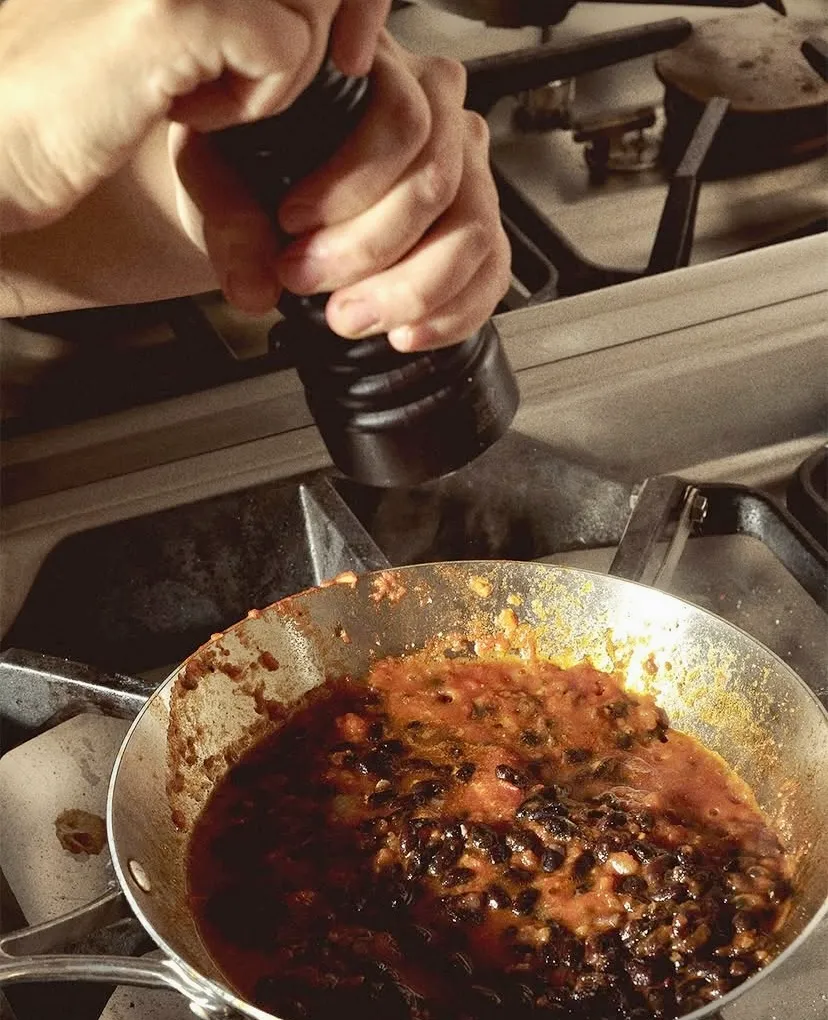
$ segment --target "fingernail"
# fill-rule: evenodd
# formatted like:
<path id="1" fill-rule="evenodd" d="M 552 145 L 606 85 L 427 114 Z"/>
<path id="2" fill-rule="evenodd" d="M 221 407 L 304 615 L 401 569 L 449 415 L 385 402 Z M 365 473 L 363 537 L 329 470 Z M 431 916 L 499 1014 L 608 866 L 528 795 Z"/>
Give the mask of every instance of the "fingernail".
<path id="1" fill-rule="evenodd" d="M 410 326 L 403 326 L 392 329 L 388 333 L 388 339 L 392 346 L 403 351 L 408 350 L 412 347 L 414 339 L 414 329 Z"/>
<path id="2" fill-rule="evenodd" d="M 279 222 L 282 228 L 289 234 L 298 234 L 306 232 L 318 225 L 315 207 L 301 204 L 287 203 L 279 210 Z"/>
<path id="3" fill-rule="evenodd" d="M 353 299 L 342 303 L 336 308 L 337 329 L 352 339 L 359 339 L 376 334 L 381 331 L 380 317 L 370 303 L 363 299 Z"/>

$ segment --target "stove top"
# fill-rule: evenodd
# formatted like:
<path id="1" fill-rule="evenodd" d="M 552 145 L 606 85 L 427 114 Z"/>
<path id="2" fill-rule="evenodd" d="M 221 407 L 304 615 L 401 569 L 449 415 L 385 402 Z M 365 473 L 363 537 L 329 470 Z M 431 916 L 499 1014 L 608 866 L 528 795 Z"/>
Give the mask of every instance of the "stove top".
<path id="1" fill-rule="evenodd" d="M 101 670 L 141 674 L 98 691 L 88 713 L 89 672 L 79 671 L 74 708 L 51 703 L 50 660 L 14 688 L 18 728 L 3 727 L 14 752 L 0 759 L 0 914 L 3 930 L 51 917 L 108 887 L 107 853 L 74 859 L 55 838 L 54 817 L 69 806 L 102 815 L 108 773 L 124 720 L 146 691 L 205 636 L 261 605 L 348 567 L 491 556 L 550 560 L 606 571 L 623 528 L 634 486 L 647 476 L 669 473 L 704 482 L 742 482 L 782 496 L 796 466 L 825 441 L 825 233 L 784 241 L 825 216 L 824 160 L 701 184 L 689 268 L 645 276 L 669 185 L 659 165 L 592 178 L 584 155 L 591 129 L 611 111 L 638 111 L 642 146 L 663 128 L 662 92 L 649 56 L 583 75 L 552 97 L 580 129 L 527 132 L 515 127 L 516 98 L 504 98 L 490 110 L 494 160 L 503 196 L 515 188 L 516 261 L 524 272 L 494 322 L 521 384 L 521 407 L 510 435 L 478 461 L 442 481 L 412 490 L 376 492 L 334 478 L 293 370 L 279 359 L 277 316 L 259 321 L 236 316 L 214 295 L 139 309 L 102 310 L 33 323 L 4 324 L 2 383 L 15 391 L 2 446 L 1 634 L 29 655 L 69 656 Z M 824 697 L 824 615 L 767 550 L 750 538 L 730 535 L 692 539 L 674 577 L 674 591 L 739 625 L 778 652 Z M 171 993 L 133 989 L 21 988 L 9 992 L 18 1020 L 57 1016 L 81 1020 L 183 1020 L 191 1012 Z M 825 1020 L 828 1015 L 828 930 L 824 926 L 777 975 L 725 1011 L 723 1020 Z M 540 29 L 493 29 L 414 3 L 392 14 L 393 31 L 416 48 L 471 60 L 541 43 Z M 554 45 L 575 45 L 597 33 L 677 17 L 742 17 L 742 10 L 582 3 L 547 35 Z M 103 946 L 137 954 L 151 948 L 130 923 L 121 922 Z M 789 0 L 792 15 L 825 18 L 819 0 Z M 20 792 L 34 789 L 34 811 L 20 810 Z M 81 392 L 86 406 L 61 400 Z M 350 508 L 343 531 L 341 500 Z M 193 376 L 194 350 L 202 370 Z"/>

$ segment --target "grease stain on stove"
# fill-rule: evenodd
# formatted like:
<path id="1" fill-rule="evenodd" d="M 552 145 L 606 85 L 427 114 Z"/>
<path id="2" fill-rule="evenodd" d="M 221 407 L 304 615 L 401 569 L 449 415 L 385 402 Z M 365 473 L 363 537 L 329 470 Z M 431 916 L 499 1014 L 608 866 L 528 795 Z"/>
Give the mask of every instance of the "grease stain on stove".
<path id="1" fill-rule="evenodd" d="M 78 808 L 71 808 L 60 813 L 54 822 L 56 836 L 63 849 L 74 855 L 99 855 L 106 844 L 106 828 L 104 820 L 101 816 Z"/>

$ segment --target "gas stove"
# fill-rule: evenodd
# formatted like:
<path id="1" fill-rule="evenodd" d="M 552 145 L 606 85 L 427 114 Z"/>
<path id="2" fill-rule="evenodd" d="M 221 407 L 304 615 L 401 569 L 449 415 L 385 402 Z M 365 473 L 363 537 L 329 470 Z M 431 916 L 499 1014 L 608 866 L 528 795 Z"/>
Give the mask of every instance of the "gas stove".
<path id="1" fill-rule="evenodd" d="M 783 499 L 799 465 L 825 442 L 826 237 L 823 158 L 713 180 L 691 173 L 693 243 L 669 244 L 651 266 L 671 176 L 653 155 L 665 123 L 663 87 L 646 55 L 487 102 L 495 170 L 514 253 L 515 283 L 494 321 L 521 388 L 521 405 L 511 433 L 483 457 L 449 478 L 410 490 L 379 492 L 337 478 L 304 403 L 301 386 L 280 352 L 278 316 L 252 321 L 233 314 L 216 295 L 129 309 L 102 310 L 5 325 L 3 385 L 14 392 L 4 414 L 1 598 L 5 688 L 14 690 L 16 724 L 3 727 L 4 748 L 15 748 L 0 761 L 0 911 L 2 931 L 51 918 L 105 891 L 111 878 L 105 854 L 72 854 L 56 837 L 54 819 L 72 807 L 102 816 L 108 770 L 128 718 L 151 687 L 205 637 L 258 606 L 347 569 L 475 556 L 545 559 L 606 571 L 624 527 L 632 494 L 644 477 L 671 473 L 703 483 L 743 483 Z M 767 549 L 744 535 L 712 535 L 690 541 L 671 589 L 740 625 L 780 654 L 824 697 L 824 614 Z M 491 28 L 420 4 L 399 5 L 390 19 L 393 32 L 415 49 L 459 57 L 486 71 L 486 59 L 541 44 L 579 52 L 594 35 L 680 17 L 694 24 L 756 11 L 583 3 L 551 30 Z M 166 991 L 19 987 L 8 992 L 18 1020 L 57 1016 L 80 1020 L 179 1020 L 192 1014 Z M 784 969 L 724 1012 L 724 1020 L 768 1020 L 784 1012 L 801 1020 L 828 1018 L 828 930 L 823 926 Z M 127 920 L 92 941 L 93 949 L 137 953 L 151 949 Z M 790 15 L 819 18 L 820 3 L 788 0 Z"/>

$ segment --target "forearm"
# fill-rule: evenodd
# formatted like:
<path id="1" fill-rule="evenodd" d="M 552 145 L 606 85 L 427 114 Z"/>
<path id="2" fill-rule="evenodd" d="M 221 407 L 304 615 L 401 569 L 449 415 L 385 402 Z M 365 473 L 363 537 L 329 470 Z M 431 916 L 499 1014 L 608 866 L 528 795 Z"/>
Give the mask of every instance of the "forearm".
<path id="1" fill-rule="evenodd" d="M 0 236 L 0 318 L 36 314 L 89 306 L 135 303 L 197 293 L 215 288 L 218 284 L 209 262 L 184 231 L 177 213 L 175 181 L 167 151 L 165 126 L 158 126 L 128 165 L 101 185 L 61 219 L 45 228 Z"/>

